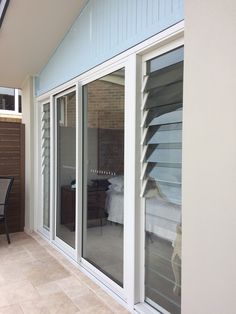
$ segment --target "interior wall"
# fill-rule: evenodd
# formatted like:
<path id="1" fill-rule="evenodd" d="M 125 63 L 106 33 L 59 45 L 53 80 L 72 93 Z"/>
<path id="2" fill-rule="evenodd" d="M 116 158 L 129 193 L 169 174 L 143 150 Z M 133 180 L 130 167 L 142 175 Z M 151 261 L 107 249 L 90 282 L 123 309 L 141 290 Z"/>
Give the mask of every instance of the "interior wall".
<path id="1" fill-rule="evenodd" d="M 88 163 L 88 179 L 91 180 L 98 177 L 96 170 L 100 172 L 99 177 L 108 177 L 104 173 L 115 169 L 119 170 L 116 175 L 123 173 L 124 145 L 124 77 L 120 77 L 121 84 L 113 83 L 107 80 L 110 76 L 109 75 L 104 78 L 92 82 L 87 85 L 88 111 L 87 116 L 88 114 L 88 154 L 89 158 Z"/>
<path id="2" fill-rule="evenodd" d="M 34 229 L 34 168 L 34 96 L 33 98 L 34 92 L 34 87 L 33 78 L 29 77 L 24 83 L 22 87 L 22 123 L 25 124 L 25 230 L 29 232 Z"/>
<path id="3" fill-rule="evenodd" d="M 231 314 L 236 312 L 236 300 L 235 296 L 236 286 L 236 252 L 235 248 L 236 230 L 236 106 L 235 98 L 236 57 L 236 2 L 232 0 L 223 1 L 219 0 L 197 1 L 185 0 L 185 66 L 184 89 L 184 103 L 183 162 L 183 226 L 182 277 L 182 314 L 190 314 Z"/>
<path id="4" fill-rule="evenodd" d="M 75 93 L 72 93 L 66 97 L 65 120 L 65 125 L 60 127 L 60 140 L 59 140 L 61 148 L 60 155 L 61 161 L 60 159 L 61 165 L 61 185 L 70 185 L 73 180 L 75 180 L 75 172 L 76 166 L 75 168 L 76 163 L 75 159 L 76 153 L 76 149 L 75 145 L 76 141 L 76 105 Z"/>

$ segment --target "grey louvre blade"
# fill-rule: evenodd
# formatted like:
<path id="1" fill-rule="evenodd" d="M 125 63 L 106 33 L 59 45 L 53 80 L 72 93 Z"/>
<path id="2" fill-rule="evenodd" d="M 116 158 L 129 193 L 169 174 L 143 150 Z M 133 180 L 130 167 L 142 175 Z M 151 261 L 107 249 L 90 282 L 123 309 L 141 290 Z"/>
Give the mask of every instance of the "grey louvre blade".
<path id="1" fill-rule="evenodd" d="M 147 132 L 144 140 L 144 144 L 147 145 L 151 139 L 157 132 L 168 131 L 182 130 L 182 123 L 180 122 L 178 123 L 169 124 L 159 125 L 150 125 Z"/>
<path id="2" fill-rule="evenodd" d="M 156 117 L 151 121 L 150 126 L 157 125 L 168 125 L 178 123 L 182 123 L 182 109 L 180 109 L 170 112 L 168 112 Z"/>
<path id="3" fill-rule="evenodd" d="M 150 69 L 149 73 L 152 73 L 161 69 L 165 69 L 169 67 L 169 66 L 180 62 L 183 61 L 184 57 L 184 49 L 185 48 L 182 47 L 178 48 L 169 52 L 159 56 L 158 57 L 151 60 L 150 59 L 149 71 Z"/>
<path id="4" fill-rule="evenodd" d="M 154 107 L 160 106 L 177 103 L 182 103 L 183 99 L 183 91 L 182 93 L 183 87 L 183 81 L 179 81 L 153 90 L 149 93 L 149 96 L 146 102 L 145 109 L 150 109 Z"/>
<path id="5" fill-rule="evenodd" d="M 171 149 L 165 148 L 167 149 L 154 149 L 150 154 L 147 160 L 147 162 L 156 162 L 173 163 L 181 163 L 182 161 L 182 150 L 180 149 Z"/>
<path id="6" fill-rule="evenodd" d="M 146 174 L 147 178 L 156 180 L 157 181 L 169 182 L 181 184 L 181 167 L 172 167 L 171 164 L 166 164 L 166 167 L 161 167 L 157 165 L 159 164 L 153 164 L 152 167 L 147 167 Z"/>
<path id="7" fill-rule="evenodd" d="M 180 143 L 175 143 L 173 144 L 156 144 L 148 145 L 148 148 L 146 152 L 144 160 L 148 163 L 150 162 L 155 163 L 181 163 L 182 159 L 182 144 Z"/>
<path id="8" fill-rule="evenodd" d="M 152 144 L 169 143 L 181 143 L 182 141 L 182 130 L 178 130 L 162 131 L 158 130 L 158 131 L 154 133 L 148 142 L 148 144 Z"/>
<path id="9" fill-rule="evenodd" d="M 182 103 L 178 103 L 176 104 L 172 104 L 164 106 L 158 107 L 153 108 L 148 111 L 147 117 L 145 123 L 145 127 L 147 127 L 150 125 L 166 124 L 171 123 L 182 122 L 182 110 L 177 110 L 181 108 L 182 108 Z M 169 114 L 169 115 L 166 114 L 170 113 Z"/>
<path id="10" fill-rule="evenodd" d="M 168 85 L 177 81 L 183 81 L 183 71 L 181 71 L 181 70 L 183 66 L 183 61 L 179 63 L 175 64 L 168 67 L 152 73 L 149 76 L 144 91 L 146 92 Z"/>

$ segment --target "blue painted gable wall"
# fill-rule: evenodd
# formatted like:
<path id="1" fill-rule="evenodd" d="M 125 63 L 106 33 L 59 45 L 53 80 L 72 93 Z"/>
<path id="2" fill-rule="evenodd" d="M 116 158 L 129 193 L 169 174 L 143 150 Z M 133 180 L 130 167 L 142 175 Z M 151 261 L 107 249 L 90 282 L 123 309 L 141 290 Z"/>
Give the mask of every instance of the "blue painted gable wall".
<path id="1" fill-rule="evenodd" d="M 44 68 L 36 79 L 36 94 L 40 95 L 71 79 L 118 54 L 154 35 L 176 23 L 183 19 L 183 0 L 90 0 L 81 13 Z"/>

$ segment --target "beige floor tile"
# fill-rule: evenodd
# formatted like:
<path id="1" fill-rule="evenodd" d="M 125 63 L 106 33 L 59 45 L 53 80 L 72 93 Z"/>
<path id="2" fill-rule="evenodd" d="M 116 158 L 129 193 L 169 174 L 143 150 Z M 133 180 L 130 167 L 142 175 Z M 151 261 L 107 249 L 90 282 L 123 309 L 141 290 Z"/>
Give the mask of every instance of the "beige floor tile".
<path id="1" fill-rule="evenodd" d="M 36 234 L 33 234 L 33 238 L 23 233 L 11 234 L 12 245 L 8 245 L 2 235 L 0 237 L 0 287 L 4 286 L 4 290 L 0 295 L 0 313 L 29 314 L 41 313 L 46 314 L 84 314 L 88 313 L 103 314 L 117 313 L 121 314 L 128 313 L 125 309 L 104 292 L 101 288 L 66 259 L 65 256 L 49 245 L 49 243 Z"/>
<path id="2" fill-rule="evenodd" d="M 0 288 L 1 286 L 6 284 L 6 282 L 2 274 L 0 272 Z M 1 268 L 1 267 L 0 266 L 0 268 Z"/>
<path id="3" fill-rule="evenodd" d="M 17 305 L 12 305 L 4 307 L 0 307 L 0 314 L 23 314 L 23 312 L 20 306 L 16 304 Z"/>
<path id="4" fill-rule="evenodd" d="M 64 278 L 69 276 L 70 275 L 68 271 L 63 267 L 54 259 L 49 259 L 39 260 L 31 265 L 31 268 L 27 270 L 25 276 L 26 274 L 27 279 L 35 286 L 41 285 L 50 282 Z"/>
<path id="5" fill-rule="evenodd" d="M 105 304 L 115 313 L 117 313 L 125 310 L 123 306 L 121 305 L 116 301 L 107 293 L 104 291 L 100 289 L 98 293 L 97 292 L 98 297 L 102 299 Z"/>
<path id="6" fill-rule="evenodd" d="M 84 276 L 82 280 L 82 282 L 92 290 L 95 291 L 100 291 L 101 288 L 94 282 L 88 277 L 86 276 Z"/>
<path id="7" fill-rule="evenodd" d="M 86 286 L 79 280 L 75 277 L 73 276 L 69 276 L 71 277 L 68 277 L 58 281 L 56 281 L 57 283 L 60 287 L 66 294 L 66 295 L 72 299 L 82 295 L 87 294 L 90 292 L 91 292 L 87 286 Z"/>
<path id="8" fill-rule="evenodd" d="M 1 295 L 5 296 L 5 297 L 8 302 L 8 304 L 15 304 L 24 301 L 35 299 L 39 297 L 39 295 L 37 291 L 30 282 L 26 281 L 20 281 L 13 284 L 6 285 L 4 288 L 4 291 L 2 291 Z"/>
<path id="9" fill-rule="evenodd" d="M 56 281 L 58 285 L 64 289 L 75 286 L 80 285 L 81 285 L 81 281 L 79 281 L 75 276 L 71 276 L 71 275 L 67 277 Z"/>
<path id="10" fill-rule="evenodd" d="M 15 265 L 12 263 L 7 264 L 9 265 L 2 265 L 0 268 L 0 274 L 4 281 L 4 285 L 14 283 L 18 281 L 21 281 L 26 280 L 26 276 L 25 276 L 23 271 L 22 270 L 19 266 L 20 265 Z"/>
<path id="11" fill-rule="evenodd" d="M 92 292 L 88 292 L 88 293 L 82 295 L 74 298 L 72 298 L 72 300 L 77 307 L 82 311 L 89 310 L 90 308 L 99 307 L 105 306 L 103 302 Z"/>
<path id="12" fill-rule="evenodd" d="M 8 298 L 7 300 L 7 295 L 3 290 L 0 295 L 0 307 L 2 307 L 10 305 Z"/>
<path id="13" fill-rule="evenodd" d="M 103 301 L 108 302 L 111 300 L 113 300 L 109 294 L 105 291 L 100 288 L 97 292 L 98 297 L 101 298 L 102 298 Z"/>
<path id="14" fill-rule="evenodd" d="M 40 313 L 47 314 L 74 314 L 78 312 L 78 308 L 65 294 L 61 292 L 62 293 L 51 294 L 53 295 L 41 297 L 40 299 L 35 300 L 21 303 L 21 306 L 25 314 L 36 314 Z"/>
<path id="15" fill-rule="evenodd" d="M 13 262 L 15 263 L 17 261 L 19 263 L 26 263 L 30 262 L 35 261 L 35 258 L 32 256 L 26 251 L 23 251 L 22 249 L 22 251 L 11 253 L 5 255 L 1 257 L 1 264 L 7 264 Z"/>
<path id="16" fill-rule="evenodd" d="M 99 314 L 113 314 L 114 312 L 109 309 L 109 308 L 104 305 L 105 306 L 101 306 L 89 307 L 88 309 L 82 310 L 78 313 L 83 314 L 96 314 L 94 313 Z"/>
<path id="17" fill-rule="evenodd" d="M 123 312 L 123 310 L 125 314 L 126 312 L 127 311 L 123 309 L 125 308 L 117 302 L 111 298 L 111 299 L 108 303 L 107 301 L 107 306 L 111 309 L 112 309 L 113 312 L 118 314 L 119 313 Z M 129 313 L 128 311 L 127 313 Z"/>
<path id="18" fill-rule="evenodd" d="M 62 292 L 62 290 L 59 286 L 54 280 L 53 282 L 51 282 L 37 286 L 36 289 L 40 295 L 41 296 L 49 296 L 49 295 L 57 293 Z"/>
<path id="19" fill-rule="evenodd" d="M 0 243 L 0 258 L 6 255 L 13 253 L 17 253 L 21 251 L 24 251 L 24 248 L 21 246 L 14 246 L 6 244 L 5 246 L 1 241 Z"/>
<path id="20" fill-rule="evenodd" d="M 47 250 L 38 245 L 36 246 L 33 244 L 29 244 L 31 245 L 25 245 L 24 248 L 29 254 L 30 255 L 36 259 L 41 260 L 39 259 L 52 258 L 50 254 L 46 251 Z"/>

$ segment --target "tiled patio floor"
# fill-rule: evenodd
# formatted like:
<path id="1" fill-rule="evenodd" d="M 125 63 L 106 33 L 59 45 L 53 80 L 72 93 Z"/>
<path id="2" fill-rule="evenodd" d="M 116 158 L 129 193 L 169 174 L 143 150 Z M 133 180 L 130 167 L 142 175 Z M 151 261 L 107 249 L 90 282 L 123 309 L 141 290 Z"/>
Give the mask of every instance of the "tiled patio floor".
<path id="1" fill-rule="evenodd" d="M 16 314 L 24 313 L 31 314 L 40 313 L 47 314 L 56 313 L 60 314 L 89 313 L 102 314 L 115 313 L 124 314 L 128 312 L 97 285 L 86 276 L 73 265 L 61 254 L 53 248 L 37 234 L 33 234 L 32 237 L 24 233 L 11 234 L 11 244 L 8 245 L 4 235 L 0 235 L 0 313 L 7 314 L 13 313 Z"/>

